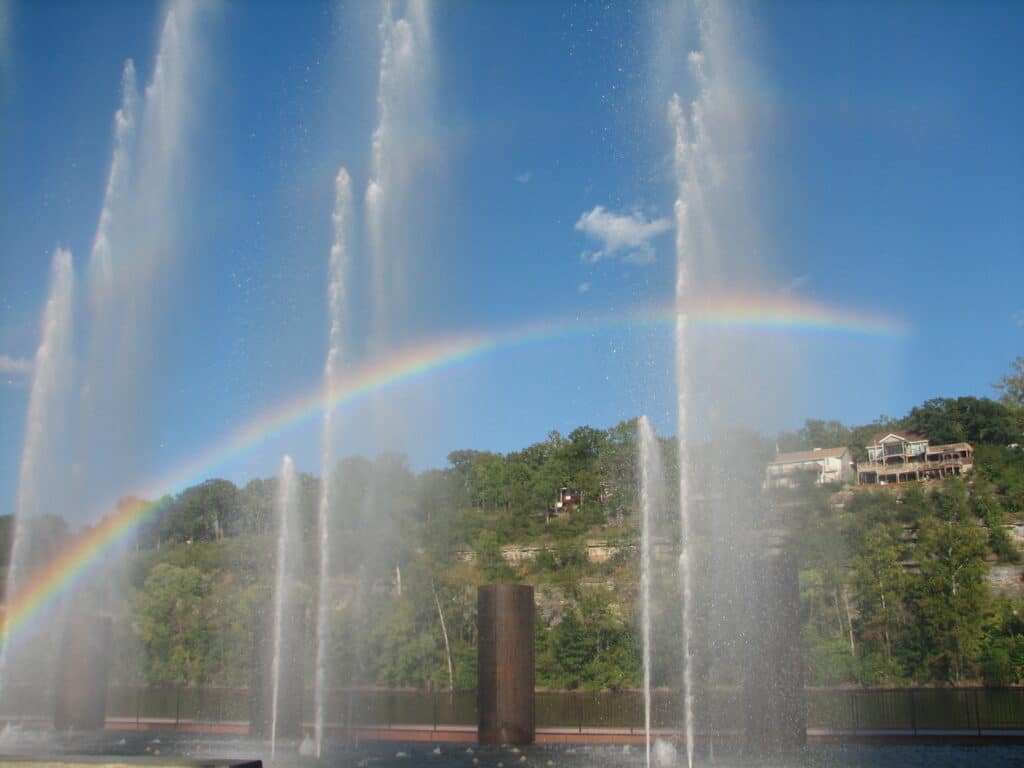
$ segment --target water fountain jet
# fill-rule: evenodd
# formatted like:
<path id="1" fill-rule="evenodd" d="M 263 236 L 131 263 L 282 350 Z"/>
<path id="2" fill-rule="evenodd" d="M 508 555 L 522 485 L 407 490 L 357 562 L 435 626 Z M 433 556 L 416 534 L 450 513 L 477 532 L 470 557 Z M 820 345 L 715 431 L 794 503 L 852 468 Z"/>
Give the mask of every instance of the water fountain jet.
<path id="1" fill-rule="evenodd" d="M 9 567 L 5 589 L 5 602 L 10 607 L 46 562 L 41 559 L 38 525 L 64 508 L 67 501 L 63 494 L 69 480 L 69 469 L 62 439 L 68 424 L 68 402 L 73 366 L 73 329 L 74 277 L 71 252 L 58 247 L 53 254 L 49 296 L 43 312 L 41 338 L 33 363 L 33 376 L 18 481 L 18 492 Z M 13 647 L 10 627 L 5 625 L 0 651 L 0 704 L 19 715 L 23 714 L 16 695 L 15 676 L 22 678 L 20 683 L 37 686 L 48 692 L 53 681 L 44 675 L 55 668 L 56 638 L 59 634 L 56 610 L 49 621 L 33 630 L 31 637 L 19 637 L 17 649 Z"/>
<path id="2" fill-rule="evenodd" d="M 652 743 L 651 737 L 652 697 L 651 687 L 652 599 L 651 591 L 652 565 L 651 543 L 653 530 L 653 519 L 663 498 L 663 470 L 657 437 L 646 416 L 642 416 L 638 421 L 639 459 L 641 478 L 641 539 L 640 558 L 641 566 L 642 680 L 644 707 L 645 764 L 650 768 Z"/>
<path id="3" fill-rule="evenodd" d="M 305 606 L 297 591 L 302 571 L 302 529 L 299 514 L 298 479 L 292 458 L 284 456 L 276 501 L 277 528 L 275 558 L 275 576 L 271 613 L 255 617 L 255 671 L 252 692 L 251 733 L 270 740 L 271 758 L 276 755 L 278 738 L 299 739 L 302 729 L 303 665 L 305 625 Z M 263 675 L 263 670 L 269 670 L 269 676 Z"/>
<path id="4" fill-rule="evenodd" d="M 324 372 L 325 399 L 328 403 L 324 410 L 321 440 L 321 487 L 318 508 L 319 548 L 319 569 L 317 615 L 317 643 L 314 682 L 314 741 L 316 758 L 321 757 L 324 731 L 324 714 L 327 679 L 327 652 L 329 640 L 329 609 L 331 602 L 331 578 L 334 567 L 331 509 L 334 468 L 333 448 L 334 432 L 333 422 L 334 408 L 330 403 L 330 394 L 338 374 L 342 356 L 343 316 L 346 305 L 346 278 L 350 271 L 349 242 L 348 228 L 351 220 L 351 180 L 345 168 L 340 168 L 335 181 L 335 204 L 332 216 L 334 235 L 328 266 L 328 300 L 329 334 L 328 349 Z"/>

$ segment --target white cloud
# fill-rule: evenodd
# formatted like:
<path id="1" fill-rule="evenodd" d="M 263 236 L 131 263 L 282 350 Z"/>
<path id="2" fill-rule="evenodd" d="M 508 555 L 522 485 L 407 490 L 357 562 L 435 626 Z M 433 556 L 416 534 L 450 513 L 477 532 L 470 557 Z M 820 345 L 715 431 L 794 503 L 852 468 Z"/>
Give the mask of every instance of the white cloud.
<path id="1" fill-rule="evenodd" d="M 1013 318 L 1017 326 L 1024 329 L 1024 309 L 1018 311 L 1014 314 Z"/>
<path id="2" fill-rule="evenodd" d="M 668 218 L 648 219 L 639 211 L 616 213 L 599 205 L 581 215 L 574 228 L 601 244 L 601 250 L 583 253 L 581 260 L 589 264 L 621 254 L 622 260 L 628 263 L 640 265 L 650 264 L 656 259 L 651 240 L 671 229 L 672 223 Z"/>
<path id="3" fill-rule="evenodd" d="M 590 291 L 592 285 L 588 280 L 587 282 L 583 282 L 578 285 L 577 290 L 578 294 L 584 294 Z"/>
<path id="4" fill-rule="evenodd" d="M 523 171 L 523 172 L 516 174 L 514 178 L 515 181 L 521 184 L 526 184 L 531 180 L 532 174 L 530 171 Z"/>
<path id="5" fill-rule="evenodd" d="M 33 363 L 31 359 L 14 358 L 0 353 L 0 374 L 7 375 L 27 375 L 31 373 L 33 368 Z"/>

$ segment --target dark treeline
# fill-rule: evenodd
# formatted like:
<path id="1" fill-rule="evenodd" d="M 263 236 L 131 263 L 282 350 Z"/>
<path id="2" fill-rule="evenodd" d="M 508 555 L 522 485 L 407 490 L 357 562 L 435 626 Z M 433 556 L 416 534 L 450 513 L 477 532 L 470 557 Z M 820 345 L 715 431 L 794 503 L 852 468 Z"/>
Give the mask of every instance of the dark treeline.
<path id="1" fill-rule="evenodd" d="M 581 427 L 507 454 L 468 450 L 450 453 L 446 467 L 413 474 L 401 455 L 343 459 L 332 474 L 332 516 L 338 523 L 331 588 L 331 668 L 335 683 L 469 689 L 475 685 L 476 585 L 499 579 L 534 584 L 538 595 L 537 645 L 538 685 L 548 688 L 621 688 L 639 684 L 636 423 L 629 420 L 608 429 Z M 801 564 L 800 583 L 808 685 L 1024 683 L 1024 607 L 1018 583 L 998 594 L 988 577 L 992 568 L 1020 561 L 1011 526 L 1024 521 L 1024 425 L 1024 399 L 1010 386 L 999 401 L 970 397 L 928 400 L 903 417 L 855 427 L 810 419 L 799 432 L 768 438 L 754 434 L 730 434 L 722 443 L 743 444 L 751 493 L 760 495 L 765 463 L 779 450 L 848 446 L 859 455 L 878 431 L 906 430 L 926 434 L 935 442 L 966 441 L 976 445 L 975 468 L 966 478 L 869 490 L 809 485 L 762 499 L 757 508 L 782 510 Z M 163 500 L 129 547 L 123 566 L 129 590 L 108 607 L 115 619 L 121 683 L 247 685 L 251 679 L 252 641 L 261 612 L 269 606 L 274 564 L 276 479 L 255 479 L 243 487 L 215 478 Z M 300 499 L 307 567 L 296 593 L 307 609 L 306 627 L 315 627 L 319 478 L 301 475 Z M 60 518 L 45 518 L 33 529 L 31 545 L 43 553 L 63 547 L 71 535 Z M 675 482 L 674 440 L 662 440 L 670 504 Z M 693 451 L 695 492 L 700 495 L 701 461 L 722 452 L 705 445 Z M 555 514 L 561 488 L 577 502 L 568 513 Z M 603 557 L 588 557 L 588 546 L 600 543 Z M 1 518 L 0 535 L 9 540 L 9 518 Z M 309 658 L 313 658 L 313 631 L 308 631 Z"/>

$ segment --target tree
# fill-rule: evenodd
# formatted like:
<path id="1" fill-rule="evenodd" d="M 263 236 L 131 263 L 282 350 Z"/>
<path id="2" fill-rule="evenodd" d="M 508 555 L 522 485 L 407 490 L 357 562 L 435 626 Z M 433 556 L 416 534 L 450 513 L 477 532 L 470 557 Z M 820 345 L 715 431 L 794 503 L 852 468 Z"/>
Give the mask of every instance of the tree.
<path id="1" fill-rule="evenodd" d="M 569 479 L 576 488 L 584 493 L 584 499 L 596 501 L 600 493 L 600 480 L 597 470 L 599 460 L 608 443 L 606 431 L 586 426 L 582 426 L 573 430 L 569 435 L 569 444 L 564 448 L 569 472 Z"/>
<path id="2" fill-rule="evenodd" d="M 851 439 L 851 433 L 850 429 L 838 421 L 833 420 L 829 421 L 813 419 L 807 419 L 804 426 L 798 433 L 802 445 L 805 449 L 843 447 L 847 447 Z"/>
<path id="3" fill-rule="evenodd" d="M 809 450 L 815 448 L 849 447 L 855 460 L 863 461 L 867 458 L 865 447 L 878 432 L 890 430 L 896 426 L 896 420 L 883 415 L 873 422 L 865 425 L 849 427 L 835 420 L 806 419 L 803 427 L 796 432 L 781 432 L 776 437 L 776 445 L 779 451 L 792 451 Z"/>
<path id="4" fill-rule="evenodd" d="M 1002 446 L 979 446 L 975 452 L 975 462 L 974 477 L 980 480 L 988 481 L 992 486 L 1004 511 L 1010 516 L 1024 516 L 1024 454 L 1021 450 Z"/>
<path id="5" fill-rule="evenodd" d="M 496 535 L 493 531 L 483 530 L 477 538 L 474 547 L 476 554 L 478 566 L 488 580 L 494 582 L 506 581 L 512 578 L 514 574 L 504 557 Z"/>
<path id="6" fill-rule="evenodd" d="M 1008 407 L 1019 409 L 1024 409 L 1024 354 L 1016 358 L 1011 364 L 1011 372 L 1002 376 L 999 382 L 994 385 L 995 389 L 1002 393 L 1001 402 Z"/>
<path id="7" fill-rule="evenodd" d="M 162 514 L 158 528 L 158 539 L 160 543 L 180 543 L 190 541 L 202 541 L 219 540 L 226 535 L 238 535 L 242 518 L 238 490 L 229 480 L 211 479 L 183 491 Z"/>
<path id="8" fill-rule="evenodd" d="M 209 593 L 211 579 L 194 567 L 181 568 L 167 563 L 160 563 L 154 567 L 145 581 L 144 588 L 135 595 L 135 609 L 142 641 L 146 651 L 147 664 L 146 675 L 151 684 L 195 684 L 205 681 L 209 634 L 204 615 L 204 599 Z"/>
<path id="9" fill-rule="evenodd" d="M 856 624 L 860 641 L 861 659 L 870 658 L 872 654 L 880 654 L 879 662 L 866 664 L 870 683 L 891 683 L 903 676 L 903 671 L 896 662 L 894 649 L 898 642 L 900 629 L 905 623 L 905 608 L 906 580 L 903 565 L 902 527 L 894 523 L 876 523 L 867 531 L 862 548 L 853 561 L 853 581 L 857 596 L 860 616 Z"/>
<path id="10" fill-rule="evenodd" d="M 980 526 L 968 518 L 966 490 L 962 481 L 947 482 L 932 498 L 937 513 L 921 522 L 916 554 L 921 566 L 917 588 L 916 609 L 924 662 L 934 677 L 960 683 L 973 672 L 980 655 L 983 637 L 983 614 L 988 598 L 988 588 L 985 578 L 986 537 Z"/>
<path id="11" fill-rule="evenodd" d="M 638 488 L 639 476 L 637 469 L 637 420 L 622 421 L 607 431 L 605 447 L 598 459 L 598 470 L 605 487 L 601 489 L 606 497 L 605 506 L 615 520 L 619 521 L 634 511 L 639 492 Z"/>
<path id="12" fill-rule="evenodd" d="M 867 531 L 877 524 L 885 524 L 897 518 L 901 511 L 899 500 L 893 494 L 868 491 L 861 491 L 854 494 L 846 505 L 846 510 L 850 516 L 850 524 L 846 530 L 850 551 L 854 553 L 863 551 L 866 547 L 864 542 Z"/>
<path id="13" fill-rule="evenodd" d="M 372 621 L 370 631 L 371 661 L 375 682 L 391 686 L 405 686 L 426 687 L 448 681 L 443 669 L 442 655 L 433 624 L 433 604 L 425 604 L 425 613 L 421 615 L 413 600 L 403 596 L 386 599 Z"/>
<path id="14" fill-rule="evenodd" d="M 1016 442 L 1020 435 L 1020 424 L 1013 412 L 1006 405 L 986 398 L 961 397 L 957 398 L 935 398 L 913 408 L 903 420 L 903 429 L 926 435 L 932 443 L 970 442 L 976 444 L 1006 444 Z"/>
<path id="15" fill-rule="evenodd" d="M 1020 554 L 1004 526 L 1004 512 L 1002 504 L 993 484 L 983 476 L 974 479 L 970 502 L 972 512 L 987 525 L 989 536 L 989 547 L 1004 561 L 1014 563 L 1020 561 Z"/>
<path id="16" fill-rule="evenodd" d="M 802 489 L 784 510 L 787 528 L 802 532 L 794 539 L 800 562 L 800 595 L 804 619 L 803 636 L 806 649 L 806 672 L 808 685 L 833 685 L 853 680 L 852 670 L 857 648 L 851 616 L 854 597 L 847 588 L 848 570 L 845 566 L 850 560 L 846 537 L 836 534 L 849 526 L 850 516 L 831 503 L 829 490 L 813 485 Z"/>
<path id="17" fill-rule="evenodd" d="M 505 458 L 499 454 L 489 452 L 469 450 L 453 451 L 448 456 L 448 461 L 452 466 L 453 478 L 465 494 L 465 501 L 470 505 L 486 509 L 494 509 L 507 504 L 504 470 Z"/>
<path id="18" fill-rule="evenodd" d="M 986 685 L 1003 687 L 1008 685 L 1019 684 L 1024 676 L 1024 617 L 1021 610 L 1021 604 L 1006 597 L 999 597 L 994 600 L 993 610 L 989 618 L 981 661 L 981 674 Z"/>
<path id="19" fill-rule="evenodd" d="M 261 534 L 274 529 L 276 499 L 278 491 L 278 478 L 258 478 L 250 481 L 239 493 L 239 504 L 242 518 L 240 524 L 243 530 L 252 534 Z"/>
<path id="20" fill-rule="evenodd" d="M 552 641 L 552 653 L 560 674 L 559 685 L 570 690 L 579 687 L 585 678 L 586 666 L 596 649 L 595 638 L 584 631 L 584 627 L 572 608 L 563 613 L 562 619 L 554 631 Z"/>
<path id="21" fill-rule="evenodd" d="M 265 607 L 269 588 L 266 584 L 258 587 L 239 585 L 232 574 L 212 581 L 209 592 L 203 599 L 204 620 L 209 632 L 209 638 L 205 648 L 206 658 L 202 666 L 206 677 L 210 682 L 220 685 L 245 687 L 252 684 L 254 621 L 260 607 Z"/>

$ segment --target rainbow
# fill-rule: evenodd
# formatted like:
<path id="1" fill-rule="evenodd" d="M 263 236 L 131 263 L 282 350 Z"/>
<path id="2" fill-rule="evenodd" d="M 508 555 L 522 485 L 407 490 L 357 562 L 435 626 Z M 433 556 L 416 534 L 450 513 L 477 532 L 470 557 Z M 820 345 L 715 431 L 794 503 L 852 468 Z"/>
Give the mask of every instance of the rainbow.
<path id="1" fill-rule="evenodd" d="M 95 526 L 85 530 L 75 537 L 67 548 L 31 575 L 31 579 L 11 597 L 5 606 L 2 643 L 6 644 L 20 628 L 25 626 L 29 619 L 42 613 L 44 609 L 58 599 L 90 565 L 98 561 L 159 507 L 159 502 L 130 501 L 121 505 L 115 513 L 107 516 Z"/>
<path id="2" fill-rule="evenodd" d="M 208 476 L 217 466 L 329 408 L 351 405 L 372 394 L 478 358 L 489 353 L 525 345 L 615 329 L 672 328 L 677 315 L 674 306 L 632 311 L 590 320 L 575 319 L 532 324 L 508 330 L 428 339 L 370 360 L 351 370 L 329 386 L 318 386 L 278 404 L 176 468 L 133 492 L 134 497 L 161 499 Z M 732 295 L 708 296 L 691 303 L 686 312 L 689 327 L 698 330 L 726 330 L 867 336 L 895 339 L 906 335 L 910 329 L 895 318 L 841 309 L 785 295 Z M 4 644 L 63 594 L 84 573 L 162 508 L 159 501 L 124 504 L 94 527 L 84 531 L 66 549 L 38 571 L 8 600 L 1 640 Z"/>

